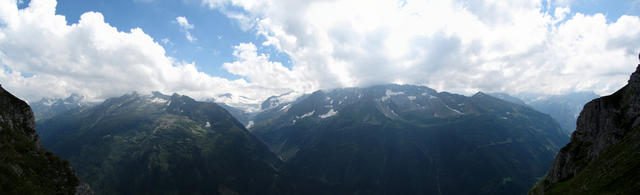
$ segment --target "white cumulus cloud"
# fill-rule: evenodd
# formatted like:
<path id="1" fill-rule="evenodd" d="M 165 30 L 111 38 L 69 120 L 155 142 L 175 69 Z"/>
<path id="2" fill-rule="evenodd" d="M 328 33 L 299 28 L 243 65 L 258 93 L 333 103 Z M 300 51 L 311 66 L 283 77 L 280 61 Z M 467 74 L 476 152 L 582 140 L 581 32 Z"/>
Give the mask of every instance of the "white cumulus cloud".
<path id="1" fill-rule="evenodd" d="M 180 16 L 178 17 L 176 17 L 175 22 L 179 25 L 181 29 L 185 34 L 186 39 L 192 42 L 198 39 L 192 36 L 189 30 L 193 29 L 194 27 L 194 25 L 189 23 L 186 17 Z"/>
<path id="2" fill-rule="evenodd" d="M 268 86 L 284 86 L 297 89 L 304 89 L 305 79 L 301 78 L 294 72 L 283 66 L 281 63 L 269 61 L 269 57 L 264 54 L 258 54 L 256 46 L 251 43 L 242 43 L 234 47 L 235 51 L 232 54 L 238 59 L 234 62 L 230 63 L 224 63 L 223 66 L 228 72 L 239 75 L 246 76 L 250 82 L 259 83 Z M 311 86 L 307 86 L 306 88 L 311 88 Z"/>
<path id="3" fill-rule="evenodd" d="M 230 92 L 234 95 L 244 97 L 230 100 L 226 102 L 249 110 L 258 108 L 261 101 L 272 95 L 288 92 L 290 89 L 264 85 L 242 79 L 232 80 L 211 76 L 199 71 L 194 63 L 180 62 L 166 55 L 164 48 L 142 30 L 137 27 L 126 32 L 118 30 L 105 22 L 102 14 L 95 12 L 89 12 L 82 14 L 78 23 L 68 25 L 64 16 L 55 14 L 56 0 L 32 0 L 27 8 L 18 9 L 16 0 L 0 0 L 0 84 L 19 97 L 32 101 L 36 101 L 43 97 L 65 97 L 72 93 L 85 94 L 90 99 L 99 100 L 133 91 L 145 92 L 156 91 L 185 94 L 199 99 L 206 99 Z M 239 45 L 237 51 L 241 65 L 229 65 L 233 67 L 249 66 L 252 60 L 262 63 L 270 63 L 264 55 L 254 53 L 246 53 Z M 246 74 L 250 80 L 254 80 L 255 75 Z"/>
<path id="4" fill-rule="evenodd" d="M 222 12 L 267 40 L 261 44 L 272 46 L 289 55 L 293 64 L 290 71 L 271 72 L 281 78 L 297 78 L 313 87 L 324 88 L 359 86 L 386 83 L 404 83 L 424 85 L 440 90 L 468 93 L 483 91 L 523 92 L 555 94 L 573 91 L 592 90 L 601 94 L 609 93 L 623 86 L 636 65 L 640 39 L 640 18 L 626 15 L 609 22 L 602 13 L 589 15 L 570 12 L 571 1 L 546 1 L 546 9 L 541 0 L 511 1 L 479 0 L 465 1 L 452 0 L 432 1 L 413 0 L 395 1 L 338 0 L 332 1 L 315 0 L 305 1 L 267 0 L 262 1 L 242 0 L 203 0 L 203 5 Z M 249 68 L 232 70 L 237 74 L 253 74 Z M 239 8 L 244 12 L 233 11 Z"/>

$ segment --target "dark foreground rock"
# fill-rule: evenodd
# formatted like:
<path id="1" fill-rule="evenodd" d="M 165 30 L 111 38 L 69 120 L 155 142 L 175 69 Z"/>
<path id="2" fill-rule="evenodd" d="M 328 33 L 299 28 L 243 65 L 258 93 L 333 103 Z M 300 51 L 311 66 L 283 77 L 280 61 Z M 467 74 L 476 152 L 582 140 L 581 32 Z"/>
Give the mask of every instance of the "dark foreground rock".
<path id="1" fill-rule="evenodd" d="M 627 85 L 612 95 L 596 99 L 586 104 L 577 121 L 577 128 L 571 138 L 571 142 L 559 152 L 546 178 L 531 190 L 528 194 L 640 194 L 640 127 L 640 72 L 640 64 L 629 80 Z"/>
<path id="2" fill-rule="evenodd" d="M 36 133 L 34 116 L 29 106 L 23 101 L 19 99 L 0 87 L 0 194 L 74 194 L 79 183 L 77 178 L 66 160 L 62 160 L 51 152 L 47 152 L 40 146 L 38 133 Z M 90 190 L 87 185 L 86 189 Z"/>

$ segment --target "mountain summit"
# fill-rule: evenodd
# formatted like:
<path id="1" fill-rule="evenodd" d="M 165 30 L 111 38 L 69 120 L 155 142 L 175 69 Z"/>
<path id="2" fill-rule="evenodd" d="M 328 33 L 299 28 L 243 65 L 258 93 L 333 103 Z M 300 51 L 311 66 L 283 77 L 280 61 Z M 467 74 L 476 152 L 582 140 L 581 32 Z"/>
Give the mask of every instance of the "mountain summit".
<path id="1" fill-rule="evenodd" d="M 585 105 L 578 119 L 576 131 L 572 134 L 570 143 L 560 150 L 556 157 L 551 169 L 544 180 L 531 190 L 529 194 L 640 194 L 640 152 L 640 104 L 640 63 L 626 85 L 612 95 L 596 99 Z"/>
<path id="2" fill-rule="evenodd" d="M 91 106 L 94 103 L 87 102 L 85 96 L 80 95 L 76 94 L 71 94 L 70 96 L 64 99 L 58 98 L 43 98 L 39 101 L 30 104 L 33 110 L 36 120 L 36 121 L 40 121 L 48 119 L 54 116 L 68 111 L 73 109 Z"/>

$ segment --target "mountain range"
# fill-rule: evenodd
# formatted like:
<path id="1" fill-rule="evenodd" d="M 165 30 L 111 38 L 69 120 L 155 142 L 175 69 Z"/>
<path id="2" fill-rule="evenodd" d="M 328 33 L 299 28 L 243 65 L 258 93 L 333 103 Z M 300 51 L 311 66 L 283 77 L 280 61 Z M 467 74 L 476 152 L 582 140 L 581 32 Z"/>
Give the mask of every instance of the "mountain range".
<path id="1" fill-rule="evenodd" d="M 151 95 L 131 94 L 109 99 L 98 105 L 76 107 L 37 123 L 43 146 L 70 161 L 80 179 L 89 183 L 98 194 L 179 193 L 250 194 L 387 194 L 391 193 L 418 194 L 440 193 L 447 194 L 473 193 L 484 194 L 507 193 L 524 193 L 543 176 L 554 155 L 568 140 L 557 123 L 550 117 L 525 106 L 515 104 L 481 93 L 470 97 L 442 92 L 425 87 L 406 85 L 382 85 L 365 88 L 350 88 L 321 91 L 295 98 L 275 96 L 265 100 L 260 113 L 248 113 L 223 104 L 196 101 L 188 97 L 175 94 L 170 96 L 155 92 Z M 244 125 L 232 113 L 246 115 Z"/>
<path id="2" fill-rule="evenodd" d="M 175 94 L 170 96 L 155 92 L 151 95 L 142 95 L 134 93 L 115 98 L 111 98 L 98 105 L 85 109 L 78 109 L 58 115 L 43 121 L 38 125 L 44 147 L 69 160 L 81 179 L 89 183 L 98 194 L 268 194 L 279 189 L 275 182 L 279 175 L 280 160 L 269 151 L 267 147 L 245 129 L 243 125 L 230 115 L 226 110 L 214 103 L 198 102 L 188 97 Z"/>
<path id="3" fill-rule="evenodd" d="M 558 149 L 566 143 L 568 138 L 553 119 L 528 107 L 507 102 L 480 92 L 471 97 L 436 91 L 430 88 L 407 85 L 382 85 L 366 88 L 350 88 L 316 92 L 295 102 L 280 105 L 269 111 L 267 117 L 261 113 L 250 131 L 263 140 L 285 163 L 286 174 L 291 176 L 295 192 L 302 194 L 523 194 L 544 175 Z"/>
<path id="4" fill-rule="evenodd" d="M 593 100 L 584 106 L 568 145 L 570 131 L 567 125 L 582 102 L 597 95 L 590 92 L 530 99 L 501 94 L 477 92 L 473 97 L 437 91 L 424 86 L 402 85 L 379 85 L 370 87 L 321 90 L 308 95 L 290 94 L 270 97 L 261 104 L 260 112 L 249 112 L 215 101 L 200 102 L 183 95 L 166 95 L 156 92 L 149 95 L 131 93 L 96 104 L 83 103 L 81 96 L 76 95 L 62 100 L 44 99 L 33 104 L 40 113 L 36 125 L 43 147 L 70 162 L 57 169 L 69 170 L 66 175 L 73 179 L 72 166 L 80 179 L 88 183 L 99 194 L 386 194 L 523 194 L 535 185 L 530 194 L 586 193 L 598 194 L 603 193 L 624 194 L 637 193 L 639 165 L 637 121 L 639 107 L 640 75 L 637 70 L 632 76 L 627 86 L 612 95 Z M 77 186 L 77 180 L 70 179 L 72 186 Z"/>

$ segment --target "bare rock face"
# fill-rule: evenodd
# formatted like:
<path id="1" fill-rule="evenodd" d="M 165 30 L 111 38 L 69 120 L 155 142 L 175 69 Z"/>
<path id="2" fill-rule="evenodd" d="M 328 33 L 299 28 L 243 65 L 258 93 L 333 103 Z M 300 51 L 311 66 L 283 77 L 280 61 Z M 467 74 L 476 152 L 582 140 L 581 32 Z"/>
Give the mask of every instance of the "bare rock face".
<path id="1" fill-rule="evenodd" d="M 577 127 L 571 138 L 571 142 L 558 153 L 549 173 L 544 180 L 531 190 L 529 194 L 586 193 L 608 193 L 631 192 L 624 187 L 634 186 L 633 182 L 640 183 L 637 177 L 632 177 L 629 186 L 615 178 L 622 178 L 639 171 L 638 152 L 634 152 L 640 147 L 638 140 L 639 134 L 637 128 L 640 123 L 640 64 L 627 83 L 627 85 L 612 95 L 596 99 L 586 104 L 577 121 Z M 612 186 L 616 186 L 615 190 L 609 190 Z"/>
<path id="2" fill-rule="evenodd" d="M 0 85 L 0 194 L 74 194 L 78 185 L 78 180 L 74 173 L 71 169 L 68 161 L 62 160 L 50 152 L 45 151 L 40 145 L 39 141 L 39 137 L 35 129 L 35 122 L 33 113 L 28 105 L 5 90 Z M 87 185 L 81 188 L 86 191 L 90 191 Z"/>
<path id="3" fill-rule="evenodd" d="M 19 129 L 23 131 L 15 132 L 27 137 L 31 141 L 37 144 L 39 148 L 39 138 L 35 130 L 35 123 L 34 116 L 32 112 L 30 107 L 23 101 L 17 98 L 5 90 L 0 86 L 0 109 L 2 109 L 2 112 L 0 112 L 0 123 L 6 124 L 8 128 L 15 129 Z M 5 128 L 0 127 L 0 132 Z"/>

